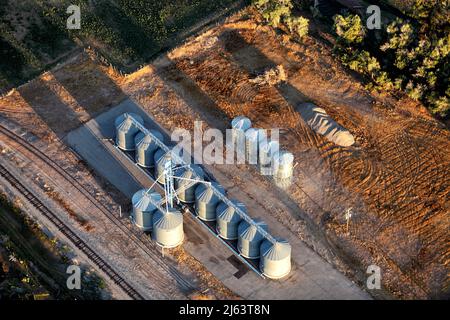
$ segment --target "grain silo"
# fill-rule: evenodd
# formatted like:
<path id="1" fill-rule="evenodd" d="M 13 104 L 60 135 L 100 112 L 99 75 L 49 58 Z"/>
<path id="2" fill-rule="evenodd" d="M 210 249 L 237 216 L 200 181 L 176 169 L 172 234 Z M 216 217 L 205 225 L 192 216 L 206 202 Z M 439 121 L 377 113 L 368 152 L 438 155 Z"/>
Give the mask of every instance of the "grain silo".
<path id="1" fill-rule="evenodd" d="M 147 135 L 140 131 L 135 137 L 136 155 L 135 157 L 136 163 L 143 167 L 149 168 L 154 166 L 154 155 L 158 147 L 157 143 L 154 140 L 150 135 Z M 153 130 L 149 130 L 159 141 L 163 142 L 163 136 L 160 131 Z"/>
<path id="2" fill-rule="evenodd" d="M 238 225 L 242 219 L 241 217 L 232 206 L 230 206 L 223 202 L 221 202 L 216 208 L 216 216 L 217 220 L 216 225 L 216 230 L 219 235 L 223 238 L 229 240 L 236 240 L 238 237 Z M 244 204 L 236 200 L 232 200 L 230 201 L 246 214 L 247 212 L 246 208 Z"/>
<path id="3" fill-rule="evenodd" d="M 263 274 L 265 276 L 271 279 L 280 279 L 288 275 L 291 269 L 291 245 L 287 241 L 283 239 L 277 238 L 275 242 L 273 243 L 268 240 L 263 241 L 260 247 L 260 270 Z"/>
<path id="4" fill-rule="evenodd" d="M 241 222 L 238 227 L 238 250 L 242 256 L 250 259 L 254 259 L 259 258 L 260 254 L 260 245 L 264 238 L 262 234 L 258 230 L 257 226 L 262 229 L 266 231 L 268 230 L 268 226 L 263 221 L 259 220 L 255 220 L 255 224 L 249 224 L 248 222 L 244 221 Z"/>
<path id="5" fill-rule="evenodd" d="M 279 180 L 283 180 L 292 178 L 293 172 L 294 157 L 292 153 L 285 151 L 281 151 L 275 155 L 273 160 L 274 162 L 274 177 Z"/>
<path id="6" fill-rule="evenodd" d="M 232 142 L 235 147 L 238 141 L 241 141 L 243 144 L 245 141 L 245 133 L 251 126 L 251 120 L 246 117 L 242 116 L 238 116 L 231 121 L 232 137 Z"/>
<path id="7" fill-rule="evenodd" d="M 154 160 L 155 166 L 154 171 L 155 177 L 159 183 L 164 185 L 165 183 L 165 178 L 164 174 L 165 166 L 168 161 L 172 161 L 172 166 L 174 166 L 174 161 L 172 157 L 172 152 L 170 151 L 167 152 L 162 149 L 158 149 L 154 154 Z"/>
<path id="8" fill-rule="evenodd" d="M 216 207 L 220 201 L 220 200 L 214 192 L 209 184 L 203 183 L 196 187 L 195 194 L 195 210 L 199 218 L 205 221 L 212 221 L 216 220 Z M 225 194 L 225 190 L 222 186 L 215 182 L 211 182 L 211 185 L 217 189 L 220 193 Z"/>
<path id="9" fill-rule="evenodd" d="M 115 122 L 116 136 L 116 145 L 121 149 L 127 151 L 131 151 L 135 150 L 135 143 L 134 139 L 139 130 L 133 122 L 132 117 L 136 121 L 142 125 L 144 124 L 143 118 L 137 114 L 131 113 L 124 113 L 116 118 Z"/>
<path id="10" fill-rule="evenodd" d="M 158 193 L 150 193 L 147 189 L 143 189 L 138 191 L 133 195 L 132 200 L 133 211 L 132 212 L 132 219 L 135 225 L 139 227 L 142 231 L 150 231 L 152 228 L 152 218 L 154 213 L 157 209 L 155 203 L 161 202 L 161 195 Z"/>
<path id="11" fill-rule="evenodd" d="M 271 141 L 264 141 L 260 144 L 259 153 L 259 164 L 262 166 L 270 166 L 272 163 L 273 156 L 279 151 L 280 146 L 278 141 L 273 140 Z"/>
<path id="12" fill-rule="evenodd" d="M 246 160 L 248 164 L 258 164 L 258 156 L 259 146 L 263 144 L 263 142 L 267 141 L 267 137 L 265 131 L 266 130 L 254 128 L 249 128 L 245 133 L 245 148 Z"/>
<path id="13" fill-rule="evenodd" d="M 190 204 L 195 202 L 195 190 L 198 184 L 190 180 L 204 180 L 204 173 L 203 169 L 199 166 L 194 164 L 189 165 L 189 166 L 176 169 L 174 176 L 177 178 L 174 178 L 174 183 L 178 198 L 181 202 Z"/>
<path id="14" fill-rule="evenodd" d="M 159 210 L 156 211 L 153 216 L 153 229 L 152 236 L 155 241 L 159 245 L 164 248 L 171 248 L 175 247 L 179 245 L 183 242 L 184 237 L 183 224 L 183 217 L 181 213 L 176 209 L 170 208 L 169 210 L 163 212 Z"/>

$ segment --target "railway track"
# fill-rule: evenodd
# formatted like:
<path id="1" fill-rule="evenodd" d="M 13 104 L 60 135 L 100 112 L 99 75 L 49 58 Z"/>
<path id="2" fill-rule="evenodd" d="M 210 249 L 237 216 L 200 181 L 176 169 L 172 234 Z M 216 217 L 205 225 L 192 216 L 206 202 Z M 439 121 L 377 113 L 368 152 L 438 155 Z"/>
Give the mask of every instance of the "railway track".
<path id="1" fill-rule="evenodd" d="M 28 189 L 3 166 L 0 163 L 0 175 L 14 187 L 18 191 L 40 212 L 65 236 L 79 249 L 104 272 L 110 277 L 113 282 L 117 285 L 133 299 L 136 300 L 143 300 L 144 298 L 128 283 L 104 260 L 78 236 L 60 219 L 47 207 Z"/>
<path id="2" fill-rule="evenodd" d="M 79 182 L 79 181 L 53 160 L 26 140 L 0 124 L 0 133 L 15 141 L 48 165 L 75 188 L 98 209 L 102 212 L 104 216 L 122 231 L 153 260 L 157 262 L 160 268 L 172 277 L 183 291 L 190 292 L 197 290 L 196 286 L 186 279 L 184 275 L 173 266 L 168 264 L 163 258 L 159 248 L 144 234 L 123 220 L 113 215 L 108 208 L 95 198 L 88 189 Z M 167 277 L 160 275 L 154 278 L 159 278 L 158 281 L 167 281 Z M 168 290 L 167 286 L 165 289 Z M 156 270 L 151 271 L 156 272 Z"/>

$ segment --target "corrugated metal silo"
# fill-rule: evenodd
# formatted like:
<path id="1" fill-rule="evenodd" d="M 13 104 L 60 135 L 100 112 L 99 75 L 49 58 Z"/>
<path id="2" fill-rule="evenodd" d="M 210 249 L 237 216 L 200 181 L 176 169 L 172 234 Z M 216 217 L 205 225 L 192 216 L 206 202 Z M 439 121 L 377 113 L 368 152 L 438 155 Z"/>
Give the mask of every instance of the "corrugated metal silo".
<path id="1" fill-rule="evenodd" d="M 242 116 L 238 116 L 231 121 L 232 137 L 232 142 L 234 146 L 236 146 L 238 141 L 241 141 L 245 146 L 245 133 L 251 126 L 251 122 L 249 118 Z"/>
<path id="2" fill-rule="evenodd" d="M 273 140 L 271 141 L 263 141 L 260 146 L 259 151 L 259 164 L 262 166 L 267 166 L 271 165 L 272 161 L 274 155 L 278 152 L 280 145 L 278 141 Z"/>
<path id="3" fill-rule="evenodd" d="M 139 132 L 135 137 L 136 153 L 136 163 L 143 167 L 149 168 L 154 166 L 154 155 L 158 147 L 155 141 L 149 135 L 145 135 L 143 132 Z M 163 135 L 158 131 L 154 130 L 150 130 L 151 133 L 163 143 Z"/>
<path id="4" fill-rule="evenodd" d="M 205 221 L 212 221 L 216 220 L 216 207 L 220 201 L 220 200 L 214 193 L 210 186 L 206 184 L 200 184 L 195 191 L 195 209 L 197 214 L 199 218 Z M 215 182 L 210 183 L 221 193 L 225 194 L 225 190 L 222 186 Z"/>
<path id="5" fill-rule="evenodd" d="M 241 222 L 238 227 L 238 249 L 242 256 L 250 259 L 254 259 L 259 258 L 260 254 L 260 245 L 264 238 L 262 234 L 258 230 L 256 226 L 258 226 L 267 231 L 269 227 L 263 221 L 259 220 L 255 220 L 256 225 L 250 225 L 250 224 L 245 221 Z"/>
<path id="6" fill-rule="evenodd" d="M 283 239 L 277 238 L 275 244 L 267 240 L 263 241 L 260 248 L 260 269 L 263 274 L 267 277 L 273 279 L 280 279 L 288 275 L 291 270 L 291 245 L 287 241 Z"/>
<path id="7" fill-rule="evenodd" d="M 153 216 L 153 231 L 152 235 L 153 239 L 157 242 L 157 244 L 164 248 L 171 248 L 175 247 L 179 245 L 183 242 L 184 237 L 183 224 L 183 217 L 181 213 L 177 210 L 173 209 L 169 209 L 168 213 L 167 211 L 162 212 L 159 210 L 156 211 Z"/>
<path id="8" fill-rule="evenodd" d="M 195 190 L 199 183 L 194 183 L 188 180 L 182 180 L 185 179 L 197 179 L 204 180 L 204 172 L 202 168 L 197 165 L 192 164 L 187 167 L 180 168 L 175 171 L 174 176 L 181 178 L 181 179 L 174 178 L 174 183 L 178 198 L 181 202 L 190 204 L 195 202 Z"/>
<path id="9" fill-rule="evenodd" d="M 249 128 L 245 133 L 245 141 L 246 159 L 247 163 L 252 164 L 258 164 L 258 156 L 259 146 L 263 144 L 263 142 L 267 141 L 267 137 L 265 131 L 266 130 L 255 128 Z"/>
<path id="10" fill-rule="evenodd" d="M 157 193 L 148 193 L 146 189 L 143 189 L 138 191 L 133 195 L 132 200 L 133 211 L 132 212 L 132 220 L 141 230 L 146 231 L 150 231 L 152 228 L 152 219 L 153 215 L 157 208 L 154 204 L 161 200 L 161 195 Z"/>
<path id="11" fill-rule="evenodd" d="M 144 123 L 143 118 L 137 114 L 131 113 L 124 113 L 116 118 L 115 122 L 116 134 L 116 145 L 121 149 L 127 151 L 131 151 L 135 150 L 135 143 L 134 139 L 135 135 L 140 131 L 134 124 L 131 118 L 133 118 L 138 122 L 143 125 Z"/>
<path id="12" fill-rule="evenodd" d="M 281 180 L 289 179 L 293 176 L 293 171 L 294 157 L 292 153 L 285 151 L 281 151 L 275 155 L 274 158 L 274 174 L 275 178 Z"/>
<path id="13" fill-rule="evenodd" d="M 166 162 L 170 160 L 171 162 L 172 160 L 172 166 L 175 166 L 175 162 L 172 158 L 172 152 L 170 151 L 166 152 L 162 149 L 159 149 L 155 152 L 154 157 L 155 166 L 154 171 L 155 177 L 159 183 L 164 185 L 165 183 L 165 178 L 163 174 L 165 167 Z"/>
<path id="14" fill-rule="evenodd" d="M 222 201 L 216 208 L 216 216 L 217 220 L 216 225 L 216 230 L 219 235 L 223 238 L 229 240 L 236 240 L 238 237 L 238 226 L 241 220 L 242 220 L 240 216 L 233 207 L 229 206 Z M 231 200 L 231 202 L 241 209 L 244 213 L 248 213 L 244 204 L 236 200 Z"/>

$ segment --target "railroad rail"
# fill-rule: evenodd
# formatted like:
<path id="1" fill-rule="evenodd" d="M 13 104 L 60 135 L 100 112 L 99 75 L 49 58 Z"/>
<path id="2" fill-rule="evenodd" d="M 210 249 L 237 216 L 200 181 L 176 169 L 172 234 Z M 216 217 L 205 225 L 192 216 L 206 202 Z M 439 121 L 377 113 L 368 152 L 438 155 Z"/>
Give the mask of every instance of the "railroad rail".
<path id="1" fill-rule="evenodd" d="M 144 298 L 128 283 L 106 262 L 74 232 L 29 190 L 2 165 L 0 163 L 0 175 L 27 199 L 27 201 L 41 213 L 66 237 L 106 274 L 110 277 L 113 282 L 117 285 L 133 299 L 136 300 L 143 300 Z"/>
<path id="2" fill-rule="evenodd" d="M 74 177 L 43 152 L 30 143 L 25 139 L 0 124 L 0 132 L 9 138 L 13 140 L 32 153 L 54 170 L 82 194 L 110 221 L 123 232 L 153 260 L 158 263 L 159 267 L 170 275 L 177 283 L 179 287 L 186 291 L 192 291 L 197 290 L 196 286 L 186 279 L 184 275 L 173 266 L 169 265 L 162 256 L 159 248 L 143 233 L 137 230 L 130 224 L 125 223 L 126 220 L 120 219 L 116 216 L 111 214 L 111 210 L 95 198 L 91 193 L 78 179 Z M 167 280 L 167 277 L 159 276 L 160 280 Z M 152 270 L 152 272 L 157 272 L 157 270 Z"/>

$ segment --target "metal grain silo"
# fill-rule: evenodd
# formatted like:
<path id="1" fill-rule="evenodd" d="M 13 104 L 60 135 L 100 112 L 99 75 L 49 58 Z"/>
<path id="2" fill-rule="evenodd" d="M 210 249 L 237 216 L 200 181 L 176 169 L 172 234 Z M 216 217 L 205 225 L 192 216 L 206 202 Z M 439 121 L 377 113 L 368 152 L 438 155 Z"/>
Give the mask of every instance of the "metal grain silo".
<path id="1" fill-rule="evenodd" d="M 263 241 L 260 247 L 260 269 L 264 276 L 273 279 L 280 279 L 288 275 L 291 269 L 291 245 L 287 241 L 283 239 L 277 238 L 274 244 L 268 240 Z"/>
<path id="2" fill-rule="evenodd" d="M 249 128 L 245 133 L 245 148 L 246 160 L 248 164 L 258 164 L 258 157 L 259 145 L 263 144 L 264 141 L 267 141 L 267 137 L 265 131 L 266 130 L 254 128 Z"/>
<path id="3" fill-rule="evenodd" d="M 222 201 L 216 208 L 216 216 L 217 220 L 216 225 L 216 230 L 219 235 L 223 238 L 229 240 L 236 240 L 238 237 L 238 225 L 242 219 L 235 209 Z M 247 212 L 246 208 L 244 204 L 236 200 L 232 200 L 230 201 L 246 214 Z"/>
<path id="4" fill-rule="evenodd" d="M 262 234 L 258 231 L 257 226 L 267 231 L 269 227 L 263 221 L 259 220 L 255 220 L 255 225 L 252 225 L 245 221 L 241 222 L 238 227 L 238 250 L 242 256 L 250 259 L 254 259 L 259 258 L 260 254 L 260 245 L 264 238 Z"/>
<path id="5" fill-rule="evenodd" d="M 173 209 L 168 210 L 163 212 L 159 210 L 156 211 L 153 216 L 153 230 L 152 235 L 153 239 L 157 242 L 157 244 L 164 248 L 171 248 L 175 247 L 179 245 L 183 242 L 184 237 L 183 224 L 183 217 L 181 213 L 177 210 Z"/>
<path id="6" fill-rule="evenodd" d="M 165 183 L 165 179 L 164 174 L 165 166 L 168 161 L 172 161 L 172 166 L 174 167 L 176 163 L 172 157 L 172 152 L 170 151 L 167 152 L 162 149 L 158 149 L 154 154 L 154 158 L 155 166 L 154 171 L 155 177 L 159 183 L 164 185 Z"/>
<path id="7" fill-rule="evenodd" d="M 259 164 L 262 166 L 270 166 L 272 163 L 273 157 L 279 150 L 280 145 L 278 141 L 273 140 L 271 141 L 263 141 L 260 146 L 259 151 Z"/>
<path id="8" fill-rule="evenodd" d="M 275 155 L 273 160 L 274 162 L 274 175 L 276 179 L 282 180 L 289 179 L 292 177 L 293 173 L 294 157 L 292 153 L 285 151 L 281 151 Z"/>
<path id="9" fill-rule="evenodd" d="M 200 184 L 195 191 L 195 209 L 197 214 L 199 218 L 205 221 L 212 221 L 216 220 L 216 207 L 220 201 L 220 200 L 213 191 L 210 185 L 206 184 Z M 211 182 L 211 185 L 215 187 L 220 193 L 225 194 L 225 190 L 222 186 L 215 182 Z"/>
<path id="10" fill-rule="evenodd" d="M 232 137 L 232 142 L 235 147 L 238 141 L 240 141 L 245 144 L 245 133 L 251 126 L 251 120 L 246 117 L 242 116 L 238 116 L 231 121 Z"/>
<path id="11" fill-rule="evenodd" d="M 132 113 L 124 113 L 116 118 L 115 122 L 116 136 L 116 145 L 121 149 L 127 151 L 131 151 L 135 150 L 135 143 L 134 139 L 139 130 L 133 123 L 132 118 L 142 125 L 144 124 L 142 117 L 136 114 Z"/>
<path id="12" fill-rule="evenodd" d="M 175 178 L 174 180 L 174 184 L 177 194 L 179 200 L 184 203 L 195 203 L 195 190 L 198 184 L 189 180 L 183 180 L 186 179 L 197 179 L 204 180 L 204 171 L 200 166 L 192 164 L 188 166 L 177 169 L 174 174 Z"/>
<path id="13" fill-rule="evenodd" d="M 157 209 L 154 203 L 158 203 L 161 199 L 161 195 L 157 193 L 149 193 L 147 189 L 143 189 L 138 191 L 133 195 L 132 200 L 133 211 L 132 212 L 132 219 L 135 225 L 139 227 L 142 231 L 150 231 L 152 228 L 152 218 L 154 213 Z"/>
<path id="14" fill-rule="evenodd" d="M 154 166 L 154 155 L 158 147 L 158 146 L 152 137 L 143 133 L 144 132 L 139 132 L 135 137 L 136 155 L 135 160 L 136 158 L 136 163 L 143 167 L 149 168 Z M 153 130 L 149 130 L 153 135 L 163 143 L 163 136 L 160 131 Z"/>

